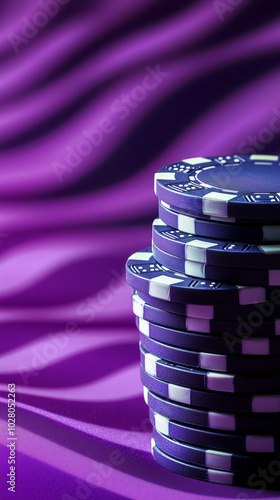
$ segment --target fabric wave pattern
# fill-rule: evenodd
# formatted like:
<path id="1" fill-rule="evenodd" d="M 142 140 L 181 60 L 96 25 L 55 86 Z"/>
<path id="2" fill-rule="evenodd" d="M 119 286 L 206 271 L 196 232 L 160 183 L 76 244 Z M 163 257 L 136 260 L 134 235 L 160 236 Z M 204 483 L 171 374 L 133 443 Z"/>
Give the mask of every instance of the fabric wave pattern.
<path id="1" fill-rule="evenodd" d="M 151 244 L 151 222 L 156 215 L 156 203 L 153 191 L 153 173 L 163 165 L 182 158 L 206 155 L 267 152 L 278 154 L 280 118 L 278 52 L 280 19 L 275 11 L 263 17 L 261 1 L 211 2 L 207 0 L 163 2 L 156 0 L 85 1 L 78 4 L 72 0 L 3 0 L 1 7 L 1 89 L 0 278 L 0 311 L 1 333 L 0 368 L 1 444 L 1 499 L 9 498 L 5 476 L 8 472 L 6 439 L 7 383 L 16 383 L 17 413 L 16 499 L 45 499 L 92 498 L 99 499 L 144 498 L 171 499 L 236 498 L 237 489 L 201 483 L 162 471 L 150 455 L 151 428 L 142 395 L 139 371 L 138 336 L 131 311 L 131 293 L 124 276 L 124 265 L 128 255 Z M 275 498 L 264 493 L 257 498 Z"/>

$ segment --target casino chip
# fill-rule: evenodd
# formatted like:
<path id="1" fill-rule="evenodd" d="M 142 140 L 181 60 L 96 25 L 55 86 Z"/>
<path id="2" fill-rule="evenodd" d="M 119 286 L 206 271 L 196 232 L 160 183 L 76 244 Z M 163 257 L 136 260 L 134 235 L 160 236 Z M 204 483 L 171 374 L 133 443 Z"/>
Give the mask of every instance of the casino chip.
<path id="1" fill-rule="evenodd" d="M 231 472 L 208 468 L 199 467 L 177 459 L 170 455 L 163 452 L 159 447 L 155 445 L 154 440 L 152 440 L 152 447 L 151 445 L 152 454 L 156 461 L 165 468 L 175 473 L 194 479 L 227 485 L 243 487 L 252 487 L 259 488 L 260 484 L 260 480 L 256 480 L 258 476 L 254 473 L 247 474 L 235 472 Z M 279 481 L 276 480 L 276 484 L 273 480 L 273 484 L 268 483 L 267 489 L 279 489 Z"/>
<path id="2" fill-rule="evenodd" d="M 230 453 L 194 446 L 168 437 L 154 429 L 153 432 L 153 438 L 157 446 L 164 452 L 180 460 L 196 465 L 213 469 L 229 471 L 238 471 L 243 470 L 248 472 L 260 467 L 268 466 L 269 461 L 273 460 L 273 455 L 266 454 L 268 455 L 258 457 L 247 454 L 242 454 Z"/>
<path id="3" fill-rule="evenodd" d="M 256 271 L 258 268 L 265 269 L 279 269 L 280 265 L 280 244 L 263 244 L 259 245 L 253 244 L 246 244 L 238 242 L 226 241 L 196 236 L 186 233 L 167 225 L 159 219 L 153 221 L 153 243 L 159 249 L 167 253 L 189 261 L 198 262 L 206 265 L 235 268 L 252 268 Z"/>
<path id="4" fill-rule="evenodd" d="M 175 271 L 181 273 L 197 278 L 211 280 L 217 279 L 229 283 L 238 283 L 239 285 L 266 286 L 280 286 L 280 269 L 248 269 L 225 267 L 214 266 L 184 259 L 170 254 L 160 249 L 153 243 L 153 254 L 158 263 Z"/>
<path id="5" fill-rule="evenodd" d="M 150 410 L 150 417 L 153 427 L 159 432 L 173 439 L 177 439 L 185 443 L 196 445 L 227 452 L 248 453 L 257 453 L 258 455 L 272 453 L 280 450 L 280 440 L 279 436 L 267 435 L 240 434 L 234 433 L 215 431 L 197 428 L 168 419 L 159 414 L 157 414 Z"/>
<path id="6" fill-rule="evenodd" d="M 162 168 L 155 176 L 155 192 L 159 199 L 171 205 L 185 210 L 189 209 L 199 217 L 205 215 L 213 217 L 226 218 L 252 219 L 258 222 L 262 220 L 276 220 L 280 218 L 280 160 L 278 156 L 264 155 L 253 155 L 249 156 L 214 157 L 186 159 Z"/>
<path id="7" fill-rule="evenodd" d="M 206 390 L 199 390 L 193 389 L 187 385 L 178 385 L 178 383 L 166 382 L 158 378 L 149 375 L 143 366 L 141 368 L 141 379 L 143 384 L 151 391 L 158 395 L 173 401 L 192 406 L 202 408 L 210 408 L 216 411 L 230 411 L 258 413 L 280 413 L 280 396 L 277 392 L 272 394 L 258 393 L 243 394 L 235 393 L 217 392 L 208 388 L 215 385 L 226 388 L 232 387 L 234 390 L 234 380 L 224 377 L 220 374 L 216 375 L 216 379 L 210 374 L 205 374 L 206 384 Z M 169 370 L 169 377 L 173 376 Z M 199 384 L 198 378 L 195 383 Z M 162 368 L 161 372 L 165 371 Z"/>
<path id="8" fill-rule="evenodd" d="M 220 240 L 222 240 L 225 244 L 228 240 L 234 242 L 243 242 L 249 244 L 267 242 L 280 242 L 280 225 L 242 224 L 231 224 L 221 221 L 212 219 L 208 221 L 187 215 L 173 209 L 168 205 L 159 202 L 159 217 L 166 224 L 180 231 L 198 236 L 203 236 Z"/>
<path id="9" fill-rule="evenodd" d="M 183 345 L 179 345 L 179 347 L 187 347 L 187 340 L 182 332 L 177 332 L 162 328 L 164 326 L 174 329 L 187 331 L 189 332 L 188 339 L 195 341 L 200 342 L 200 347 L 210 342 L 208 337 L 204 335 L 191 336 L 191 333 L 197 332 L 202 333 L 211 334 L 212 342 L 214 346 L 214 339 L 217 335 L 222 337 L 215 342 L 215 349 L 223 349 L 223 353 L 232 353 L 235 348 L 237 353 L 258 354 L 276 354 L 278 344 L 280 340 L 280 318 L 259 322 L 257 322 L 258 328 L 255 328 L 255 337 L 262 337 L 261 339 L 253 338 L 246 338 L 248 336 L 243 334 L 245 338 L 242 337 L 242 326 L 247 335 L 246 322 L 231 321 L 200 318 L 171 313 L 167 311 L 151 306 L 143 301 L 135 291 L 133 294 L 133 311 L 136 317 L 151 322 L 151 325 L 147 325 L 146 321 L 141 321 L 137 322 L 139 328 L 142 333 L 146 333 L 146 328 L 153 332 L 151 336 L 156 335 L 155 331 L 160 329 L 161 341 L 168 334 L 170 340 L 177 337 L 176 342 L 183 341 Z M 273 340 L 267 337 L 275 336 Z"/>
<path id="10" fill-rule="evenodd" d="M 268 287 L 244 287 L 236 285 L 207 280 L 197 280 L 182 273 L 178 273 L 159 264 L 155 259 L 150 248 L 147 248 L 132 255 L 128 260 L 126 264 L 126 277 L 129 284 L 134 288 L 157 298 L 173 301 L 205 304 L 209 305 L 219 303 L 253 304 L 265 301 L 268 297 L 271 291 Z"/>
<path id="11" fill-rule="evenodd" d="M 141 345 L 140 352 L 141 364 L 146 373 L 156 378 L 171 384 L 175 384 L 181 387 L 185 387 L 209 391 L 235 393 L 276 393 L 280 385 L 280 375 L 273 375 L 264 377 L 239 375 L 233 374 L 212 372 L 210 371 L 206 372 L 202 370 L 197 370 L 174 364 L 157 357 L 148 352 Z"/>
<path id="12" fill-rule="evenodd" d="M 216 412 L 205 409 L 196 408 L 172 401 L 157 395 L 150 391 L 144 386 L 143 389 L 145 402 L 151 410 L 175 421 L 190 425 L 216 430 L 242 433 L 249 434 L 251 433 L 264 435 L 274 433 L 279 434 L 279 414 L 260 414 L 240 413 Z"/>
<path id="13" fill-rule="evenodd" d="M 280 289 L 272 289 L 270 294 L 267 298 L 266 302 L 249 305 L 227 304 L 219 304 L 208 305 L 172 302 L 154 297 L 137 290 L 136 293 L 145 303 L 161 310 L 177 314 L 200 319 L 232 320 L 237 321 L 244 326 L 247 335 L 253 334 L 253 328 L 258 329 L 266 319 L 275 319 L 280 318 Z M 239 335 L 242 336 L 242 331 Z"/>
<path id="14" fill-rule="evenodd" d="M 186 159 L 163 168 L 155 176 L 155 191 L 159 201 L 159 218 L 153 222 L 152 246 L 132 255 L 126 263 L 127 280 L 134 290 L 132 302 L 140 337 L 141 378 L 144 388 L 144 398 L 150 409 L 150 419 L 153 426 L 152 453 L 157 462 L 173 472 L 198 480 L 249 487 L 258 487 L 258 481 L 252 480 L 252 474 L 279 459 L 280 445 L 279 423 L 280 419 L 280 160 L 278 156 L 264 155 L 234 156 Z M 279 490 L 279 481 L 274 481 L 267 487 Z"/>
<path id="15" fill-rule="evenodd" d="M 250 372 L 255 374 L 261 371 L 266 372 L 278 372 L 280 364 L 280 356 L 254 355 L 223 355 L 199 351 L 195 351 L 181 348 L 154 340 L 145 335 L 140 332 L 140 337 L 141 343 L 145 350 L 172 363 L 179 364 L 184 366 L 219 372 L 224 372 L 245 373 Z"/>

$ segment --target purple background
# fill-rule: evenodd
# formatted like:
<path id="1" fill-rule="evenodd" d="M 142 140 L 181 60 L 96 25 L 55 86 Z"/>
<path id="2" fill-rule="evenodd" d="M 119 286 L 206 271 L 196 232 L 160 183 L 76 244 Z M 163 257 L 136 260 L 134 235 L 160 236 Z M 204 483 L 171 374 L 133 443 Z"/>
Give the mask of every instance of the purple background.
<path id="1" fill-rule="evenodd" d="M 221 0 L 172 1 L 148 0 L 59 1 L 1 0 L 1 125 L 0 242 L 1 351 L 0 355 L 1 425 L 1 499 L 67 499 L 80 498 L 109 499 L 130 498 L 137 499 L 279 498 L 278 494 L 262 494 L 194 481 L 164 471 L 153 460 L 150 453 L 150 427 L 139 378 L 138 336 L 131 309 L 131 291 L 124 278 L 124 263 L 130 253 L 150 245 L 152 219 L 156 216 L 156 199 L 153 193 L 153 173 L 165 164 L 185 157 L 256 152 L 279 153 L 280 107 L 279 66 L 280 19 L 278 2 L 270 2 L 267 10 L 263 1 Z M 7 383 L 16 382 L 17 416 L 16 495 L 7 492 Z M 82 142 L 93 129 L 95 144 Z"/>

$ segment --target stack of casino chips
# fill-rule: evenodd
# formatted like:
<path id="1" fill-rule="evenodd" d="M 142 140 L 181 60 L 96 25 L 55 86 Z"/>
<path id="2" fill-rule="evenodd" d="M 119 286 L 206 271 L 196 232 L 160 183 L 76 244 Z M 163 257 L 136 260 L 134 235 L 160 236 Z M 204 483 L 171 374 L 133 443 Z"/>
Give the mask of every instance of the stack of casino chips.
<path id="1" fill-rule="evenodd" d="M 141 377 L 153 427 L 152 452 L 155 459 L 169 470 L 191 478 L 225 484 L 249 487 L 279 489 L 280 477 L 280 157 L 271 155 L 253 155 L 249 156 L 204 157 L 186 159 L 162 168 L 155 176 L 155 190 L 159 203 L 159 219 L 154 220 L 152 246 L 134 254 L 126 261 L 127 280 L 133 288 L 133 309 L 140 335 Z"/>

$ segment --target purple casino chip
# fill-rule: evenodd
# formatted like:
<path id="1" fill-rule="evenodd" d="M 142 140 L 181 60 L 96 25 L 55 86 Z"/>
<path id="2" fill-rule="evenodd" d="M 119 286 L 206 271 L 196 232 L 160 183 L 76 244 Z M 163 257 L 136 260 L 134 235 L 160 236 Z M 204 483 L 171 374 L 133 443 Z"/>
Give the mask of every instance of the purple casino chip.
<path id="1" fill-rule="evenodd" d="M 140 337 L 141 343 L 144 349 L 154 355 L 167 361 L 184 366 L 219 372 L 237 373 L 247 373 L 256 374 L 261 372 L 265 373 L 274 372 L 279 372 L 280 360 L 280 356 L 241 355 L 225 355 L 179 348 L 162 342 L 157 341 L 140 332 Z"/>
<path id="2" fill-rule="evenodd" d="M 146 373 L 157 379 L 183 387 L 205 391 L 233 393 L 264 394 L 275 393 L 279 390 L 280 384 L 280 376 L 276 375 L 257 377 L 253 377 L 242 375 L 231 374 L 227 373 L 207 372 L 174 364 L 153 355 L 140 346 L 140 350 L 141 364 Z"/>
<path id="3" fill-rule="evenodd" d="M 196 407 L 207 408 L 214 411 L 231 411 L 259 413 L 280 413 L 280 394 L 236 394 L 213 392 L 206 390 L 200 390 L 193 389 L 187 386 L 180 385 L 163 381 L 148 374 L 143 366 L 141 368 L 141 378 L 143 385 L 156 394 L 176 402 Z"/>
<path id="4" fill-rule="evenodd" d="M 233 472 L 238 471 L 250 472 L 260 467 L 267 467 L 270 461 L 274 459 L 274 455 L 272 454 L 262 455 L 256 456 L 256 454 L 240 454 L 223 452 L 216 450 L 208 449 L 192 445 L 170 438 L 154 429 L 153 432 L 153 438 L 156 445 L 163 452 L 179 460 L 203 467 L 220 470 L 231 471 Z"/>
<path id="5" fill-rule="evenodd" d="M 133 311 L 137 318 L 142 319 L 159 326 L 168 328 L 163 335 L 170 335 L 170 339 L 178 337 L 178 342 L 187 342 L 186 337 L 183 332 L 212 334 L 211 338 L 217 337 L 216 345 L 218 354 L 220 349 L 224 350 L 220 353 L 225 353 L 264 354 L 279 354 L 279 346 L 280 320 L 279 318 L 268 321 L 263 321 L 259 322 L 255 325 L 251 323 L 249 332 L 248 333 L 246 322 L 236 320 L 228 321 L 215 320 L 202 318 L 195 318 L 173 313 L 160 309 L 154 307 L 144 302 L 137 292 L 133 292 Z M 201 341 L 208 343 L 207 335 L 201 335 Z M 185 344 L 175 343 L 180 347 L 187 347 Z M 173 333 L 171 329 L 181 331 Z M 141 324 L 146 324 L 143 320 Z M 190 338 L 199 338 L 199 336 Z M 259 339 L 254 337 L 260 337 Z"/>
<path id="6" fill-rule="evenodd" d="M 243 433 L 247 434 L 251 433 L 264 435 L 274 433 L 279 433 L 279 414 L 260 414 L 225 412 L 218 412 L 199 408 L 195 408 L 179 403 L 170 400 L 162 397 L 150 391 L 144 385 L 144 398 L 149 408 L 155 412 L 175 421 L 190 425 L 216 430 Z"/>
<path id="7" fill-rule="evenodd" d="M 154 244 L 152 245 L 153 254 L 158 263 L 168 268 L 180 273 L 184 273 L 195 278 L 211 280 L 215 279 L 223 282 L 242 285 L 263 286 L 280 286 L 280 269 L 248 269 L 229 267 L 214 266 L 190 260 L 186 260 L 166 252 L 159 248 Z"/>
<path id="8" fill-rule="evenodd" d="M 194 479 L 227 485 L 259 488 L 259 481 L 250 481 L 251 472 L 242 474 L 237 472 L 231 472 L 220 470 L 196 466 L 192 464 L 179 460 L 163 452 L 155 443 L 153 438 L 152 441 L 152 454 L 156 461 L 165 468 L 175 473 Z M 273 485 L 269 484 L 267 489 L 276 489 L 276 485 L 273 481 Z"/>
<path id="9" fill-rule="evenodd" d="M 257 221 L 266 220 L 280 220 L 280 159 L 276 155 L 253 155 L 222 157 L 204 157 L 190 158 L 165 166 L 155 174 L 155 191 L 160 200 L 185 210 L 189 209 L 192 213 L 196 213 L 198 217 L 204 215 L 212 217 L 226 218 L 252 219 Z"/>
<path id="10" fill-rule="evenodd" d="M 237 223 L 232 224 L 217 219 L 205 220 L 190 216 L 177 210 L 173 207 L 159 200 L 159 218 L 168 225 L 183 232 L 197 236 L 201 236 L 209 238 L 219 239 L 226 242 L 228 240 L 233 242 L 236 241 L 248 243 L 273 242 L 280 242 L 280 225 L 245 224 Z"/>
<path id="11" fill-rule="evenodd" d="M 210 305 L 183 303 L 169 301 L 157 298 L 138 290 L 137 295 L 146 303 L 156 308 L 164 310 L 172 313 L 200 319 L 232 320 L 238 320 L 239 324 L 240 336 L 251 335 L 257 329 L 267 320 L 276 318 L 280 318 L 280 290 L 273 289 L 268 297 L 267 301 L 262 303 L 245 305 L 233 304 L 216 304 Z"/>
<path id="12" fill-rule="evenodd" d="M 216 281 L 199 280 L 173 271 L 161 265 L 154 258 L 150 247 L 132 255 L 128 260 L 126 264 L 126 277 L 129 284 L 135 289 L 160 299 L 174 301 L 208 305 L 219 303 L 236 303 L 242 305 L 264 302 L 270 294 L 271 290 L 265 287 L 244 287 L 227 284 Z"/>
<path id="13" fill-rule="evenodd" d="M 153 426 L 157 431 L 169 437 L 186 443 L 227 452 L 268 454 L 280 450 L 280 436 L 268 435 L 239 434 L 219 431 L 211 431 L 194 427 L 174 421 L 154 412 L 150 409 L 150 419 Z"/>
<path id="14" fill-rule="evenodd" d="M 250 243 L 226 241 L 217 239 L 196 236 L 179 230 L 167 225 L 160 219 L 156 219 L 153 223 L 153 241 L 157 248 L 168 253 L 189 261 L 199 262 L 208 265 L 233 268 L 276 269 L 280 269 L 280 244 L 267 244 L 259 245 Z"/>

